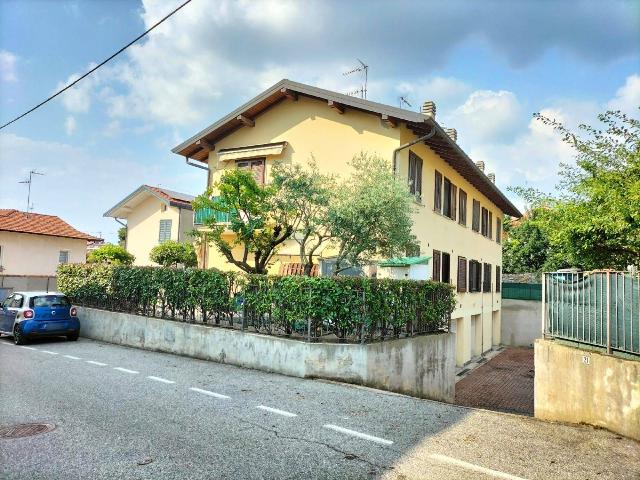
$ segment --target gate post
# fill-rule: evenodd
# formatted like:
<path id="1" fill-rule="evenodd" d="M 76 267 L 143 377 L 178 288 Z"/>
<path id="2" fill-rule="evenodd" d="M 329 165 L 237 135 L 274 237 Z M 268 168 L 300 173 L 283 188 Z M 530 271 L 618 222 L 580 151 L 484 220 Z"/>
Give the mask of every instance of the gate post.
<path id="1" fill-rule="evenodd" d="M 607 330 L 607 353 L 611 355 L 611 314 L 610 310 L 611 302 L 611 295 L 610 275 L 610 271 L 607 271 Z"/>

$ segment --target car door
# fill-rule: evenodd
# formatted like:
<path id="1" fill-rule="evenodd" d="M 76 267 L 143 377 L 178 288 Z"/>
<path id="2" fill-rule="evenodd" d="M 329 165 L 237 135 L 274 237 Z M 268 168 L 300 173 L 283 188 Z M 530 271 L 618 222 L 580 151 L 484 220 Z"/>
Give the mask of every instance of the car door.
<path id="1" fill-rule="evenodd" d="M 23 306 L 24 296 L 16 293 L 13 296 L 12 302 L 4 312 L 5 319 L 4 319 L 7 332 L 13 332 L 13 327 L 15 319 L 19 309 Z"/>
<path id="2" fill-rule="evenodd" d="M 14 294 L 10 294 L 4 301 L 1 309 L 0 310 L 0 331 L 7 332 L 11 332 L 12 326 L 13 326 L 13 322 L 9 320 L 9 308 L 13 300 Z M 9 322 L 11 322 L 11 326 L 9 326 Z"/>

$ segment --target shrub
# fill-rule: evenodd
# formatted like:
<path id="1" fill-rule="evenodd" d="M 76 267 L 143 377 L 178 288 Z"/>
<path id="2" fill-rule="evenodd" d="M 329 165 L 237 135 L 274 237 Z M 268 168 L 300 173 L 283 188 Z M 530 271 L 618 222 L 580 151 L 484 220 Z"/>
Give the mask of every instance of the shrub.
<path id="1" fill-rule="evenodd" d="M 150 260 L 164 267 L 175 267 L 179 265 L 186 267 L 195 267 L 197 264 L 197 258 L 194 246 L 190 243 L 178 242 L 171 240 L 162 243 L 154 247 L 151 251 L 149 256 Z"/>
<path id="2" fill-rule="evenodd" d="M 119 245 L 107 244 L 94 250 L 88 255 L 88 263 L 107 263 L 117 265 L 119 264 L 124 265 L 130 265 L 135 261 L 135 256 L 130 253 L 123 247 Z"/>

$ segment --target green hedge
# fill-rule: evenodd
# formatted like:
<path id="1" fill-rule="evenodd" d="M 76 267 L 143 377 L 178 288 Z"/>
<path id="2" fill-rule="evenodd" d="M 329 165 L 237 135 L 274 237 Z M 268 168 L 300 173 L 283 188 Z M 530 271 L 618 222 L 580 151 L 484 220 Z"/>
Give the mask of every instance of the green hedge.
<path id="1" fill-rule="evenodd" d="M 445 283 L 402 280 L 382 280 L 358 277 L 323 277 L 244 275 L 213 270 L 80 264 L 60 265 L 58 272 L 58 287 L 76 303 L 95 307 L 174 319 L 219 324 L 223 321 L 232 326 L 237 323 L 268 333 L 299 334 L 316 338 L 329 332 L 340 339 L 356 339 L 360 341 L 381 337 L 407 335 L 436 331 L 446 327 L 455 304 L 453 288 Z"/>

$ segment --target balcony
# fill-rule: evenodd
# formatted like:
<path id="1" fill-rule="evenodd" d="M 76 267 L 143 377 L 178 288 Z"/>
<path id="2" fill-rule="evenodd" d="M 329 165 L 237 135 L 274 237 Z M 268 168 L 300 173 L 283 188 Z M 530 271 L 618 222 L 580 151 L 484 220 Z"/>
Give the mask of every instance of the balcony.
<path id="1" fill-rule="evenodd" d="M 206 221 L 213 217 L 216 223 L 230 223 L 230 212 L 222 212 L 218 211 L 208 208 L 198 210 L 194 211 L 194 225 L 204 225 Z M 213 201 L 218 200 L 214 196 Z"/>

